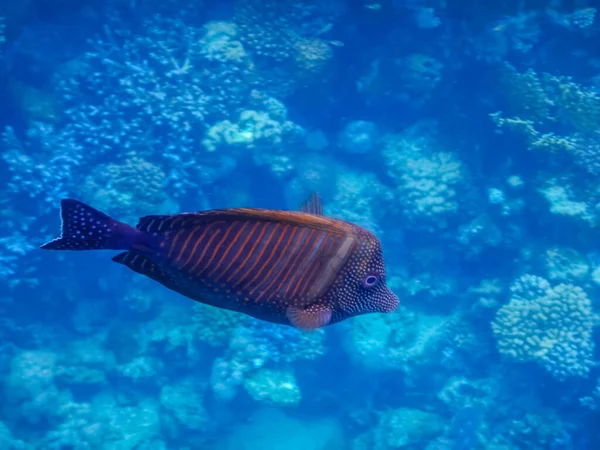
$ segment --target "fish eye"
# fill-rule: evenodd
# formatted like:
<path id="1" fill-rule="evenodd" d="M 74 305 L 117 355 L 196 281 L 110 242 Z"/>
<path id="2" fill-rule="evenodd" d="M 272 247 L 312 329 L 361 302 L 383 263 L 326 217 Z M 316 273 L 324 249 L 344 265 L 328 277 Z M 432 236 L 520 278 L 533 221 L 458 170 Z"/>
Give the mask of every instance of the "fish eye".
<path id="1" fill-rule="evenodd" d="M 379 279 L 376 275 L 370 274 L 364 278 L 363 283 L 364 287 L 368 287 L 367 288 L 374 286 L 379 280 Z"/>

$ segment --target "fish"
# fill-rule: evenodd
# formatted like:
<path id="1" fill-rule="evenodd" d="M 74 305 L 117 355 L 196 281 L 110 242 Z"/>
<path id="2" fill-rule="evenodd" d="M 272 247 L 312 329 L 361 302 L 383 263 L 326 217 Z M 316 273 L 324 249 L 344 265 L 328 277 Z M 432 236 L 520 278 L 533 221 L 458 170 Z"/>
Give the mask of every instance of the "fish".
<path id="1" fill-rule="evenodd" d="M 369 313 L 388 313 L 396 309 L 400 300 L 388 287 L 381 243 L 373 233 L 353 223 L 325 216 L 320 196 L 316 192 L 305 200 L 299 211 L 274 210 L 254 208 L 217 209 L 169 215 L 150 215 L 141 217 L 135 227 L 120 221 L 76 199 L 63 199 L 60 204 L 61 236 L 42 245 L 40 249 L 77 251 L 98 250 L 121 250 L 112 260 L 161 284 L 165 287 L 200 303 L 246 314 L 261 320 L 305 330 L 314 330 L 356 316 Z"/>

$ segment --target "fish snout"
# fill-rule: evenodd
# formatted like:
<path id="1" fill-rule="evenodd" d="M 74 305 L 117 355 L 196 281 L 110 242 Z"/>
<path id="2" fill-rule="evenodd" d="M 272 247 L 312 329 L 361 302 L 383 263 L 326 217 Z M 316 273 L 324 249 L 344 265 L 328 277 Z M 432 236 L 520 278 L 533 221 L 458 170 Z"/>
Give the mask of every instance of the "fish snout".
<path id="1" fill-rule="evenodd" d="M 388 288 L 386 286 L 386 293 L 384 297 L 384 301 L 382 303 L 382 312 L 387 313 L 393 312 L 399 305 L 400 303 L 399 297 L 395 294 Z"/>

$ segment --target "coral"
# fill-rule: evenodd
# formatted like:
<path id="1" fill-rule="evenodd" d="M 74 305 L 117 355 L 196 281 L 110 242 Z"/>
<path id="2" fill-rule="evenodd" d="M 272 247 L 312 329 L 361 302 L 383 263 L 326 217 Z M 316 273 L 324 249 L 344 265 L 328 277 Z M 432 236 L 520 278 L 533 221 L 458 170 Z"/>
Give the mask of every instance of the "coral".
<path id="1" fill-rule="evenodd" d="M 104 448 L 102 444 L 105 438 L 106 426 L 94 416 L 94 412 L 92 404 L 68 402 L 60 406 L 60 414 L 63 420 L 54 428 L 49 431 L 38 445 L 42 448 L 53 450 L 57 450 L 68 448 L 75 450 L 88 450 L 92 448 Z"/>
<path id="2" fill-rule="evenodd" d="M 554 247 L 546 250 L 543 255 L 543 263 L 546 273 L 547 279 L 557 282 L 581 282 L 588 275 L 590 268 L 585 256 L 574 249 L 563 247 Z"/>
<path id="3" fill-rule="evenodd" d="M 399 77 L 400 85 L 408 89 L 412 95 L 419 99 L 423 100 L 428 99 L 432 92 L 442 79 L 442 74 L 443 64 L 428 55 L 420 54 L 411 54 L 401 60 L 401 65 L 402 69 Z"/>
<path id="4" fill-rule="evenodd" d="M 9 127 L 4 130 L 3 135 L 2 157 L 9 170 L 8 183 L 8 191 L 16 195 L 26 194 L 27 198 L 39 200 L 36 205 L 39 209 L 36 214 L 44 214 L 55 208 L 60 199 L 67 197 L 72 192 L 74 183 L 78 180 L 77 171 L 82 165 L 84 159 L 83 144 L 77 143 L 74 136 L 60 134 L 54 126 L 37 122 L 30 125 L 25 138 L 18 136 L 14 130 Z"/>
<path id="5" fill-rule="evenodd" d="M 336 180 L 336 192 L 331 201 L 326 207 L 325 211 L 328 215 L 355 223 L 381 236 L 385 233 L 381 225 L 383 212 L 379 206 L 386 203 L 392 199 L 392 194 L 387 186 L 380 181 L 374 173 L 361 172 L 339 165 Z"/>
<path id="6" fill-rule="evenodd" d="M 205 149 L 210 152 L 222 151 L 227 147 L 228 153 L 238 156 L 250 153 L 255 165 L 265 167 L 278 177 L 284 177 L 290 174 L 293 169 L 293 164 L 290 155 L 292 149 L 301 143 L 304 133 L 300 127 L 287 119 L 287 111 L 279 111 L 274 115 L 268 111 L 260 110 L 243 110 L 234 124 L 228 120 L 218 122 L 208 129 L 202 142 Z"/>
<path id="7" fill-rule="evenodd" d="M 118 376 L 118 381 L 124 386 L 153 387 L 157 386 L 160 381 L 157 376 L 163 365 L 159 359 L 148 356 L 140 356 L 124 364 L 122 364 L 116 367 L 116 373 Z"/>
<path id="8" fill-rule="evenodd" d="M 211 388 L 216 398 L 222 401 L 230 401 L 237 395 L 240 385 L 242 385 L 245 376 L 249 369 L 246 365 L 233 359 L 218 358 L 212 363 L 210 382 Z"/>
<path id="9" fill-rule="evenodd" d="M 534 299 L 515 297 L 499 309 L 492 323 L 492 329 L 497 341 L 498 350 L 503 354 L 517 361 L 534 362 L 540 365 L 553 376 L 560 380 L 570 377 L 586 377 L 592 366 L 592 357 L 594 346 L 592 339 L 593 317 L 591 303 L 585 292 L 579 287 L 566 284 L 561 284 L 544 293 L 541 289 L 542 295 Z"/>
<path id="10" fill-rule="evenodd" d="M 600 135 L 594 136 L 579 136 L 571 137 L 569 143 L 570 144 L 567 150 L 572 156 L 575 163 L 579 168 L 593 176 L 600 176 Z"/>
<path id="11" fill-rule="evenodd" d="M 328 79 L 330 72 L 330 68 L 334 53 L 331 44 L 319 38 L 303 38 L 295 42 L 295 53 L 294 57 L 295 67 L 295 77 L 297 78 L 299 87 L 307 84 L 314 85 Z"/>
<path id="12" fill-rule="evenodd" d="M 205 386 L 192 379 L 185 379 L 177 382 L 176 384 L 164 386 L 161 391 L 160 396 L 160 403 L 164 413 L 160 415 L 163 422 L 172 422 L 171 426 L 176 435 L 178 427 L 182 426 L 189 430 L 201 431 L 205 431 L 210 422 L 209 414 L 203 405 L 204 401 L 204 394 Z"/>
<path id="13" fill-rule="evenodd" d="M 344 337 L 344 346 L 351 359 L 358 365 L 373 370 L 387 370 L 392 369 L 405 371 L 408 376 L 413 376 L 417 367 L 424 367 L 439 363 L 439 354 L 444 346 L 450 342 L 452 334 L 451 330 L 452 318 L 422 314 L 417 314 L 401 306 L 395 312 L 384 315 L 358 317 L 346 326 Z"/>
<path id="14" fill-rule="evenodd" d="M 295 378 L 292 372 L 288 371 L 281 371 L 262 368 L 244 380 L 244 386 L 249 395 L 255 400 L 262 403 L 279 406 L 295 406 L 301 401 L 301 394 Z"/>
<path id="15" fill-rule="evenodd" d="M 386 412 L 381 414 L 379 423 L 377 427 L 374 431 L 373 444 L 372 448 L 375 450 L 383 450 L 410 447 L 419 442 L 426 442 L 436 437 L 444 428 L 442 418 L 435 414 L 416 409 L 406 408 L 401 408 Z"/>
<path id="16" fill-rule="evenodd" d="M 0 422 L 0 445 L 3 449 L 10 450 L 28 450 L 30 447 L 23 441 L 15 438 L 10 430 L 4 423 Z"/>
<path id="17" fill-rule="evenodd" d="M 291 327 L 283 327 L 279 325 L 261 322 L 255 319 L 251 319 L 248 324 L 245 332 L 253 346 L 262 347 L 268 349 L 269 360 L 278 363 L 291 363 L 298 360 L 313 360 L 322 356 L 327 352 L 324 345 L 325 333 L 323 329 L 317 330 L 310 333 L 306 333 Z"/>
<path id="18" fill-rule="evenodd" d="M 84 200 L 107 214 L 117 216 L 120 220 L 136 223 L 138 218 L 151 212 L 155 214 L 166 213 L 174 213 L 177 209 L 177 205 L 170 201 L 164 190 L 167 178 L 161 167 L 133 155 L 120 164 L 113 163 L 97 166 L 85 179 L 84 183 L 79 189 Z"/>
<path id="19" fill-rule="evenodd" d="M 568 183 L 563 182 L 555 179 L 549 179 L 538 190 L 549 204 L 549 209 L 552 214 L 579 219 L 588 224 L 593 225 L 597 222 L 597 218 L 592 209 L 588 206 L 586 202 L 582 201 L 576 197 Z"/>
<path id="20" fill-rule="evenodd" d="M 203 344 L 218 347 L 227 345 L 237 328 L 244 325 L 248 320 L 248 316 L 240 313 L 233 312 L 220 308 L 214 307 L 199 303 L 193 305 L 192 319 L 194 339 Z"/>
<path id="21" fill-rule="evenodd" d="M 31 283 L 38 284 L 34 277 L 27 280 L 24 273 L 18 271 L 20 266 L 19 260 L 28 255 L 34 248 L 30 239 L 22 232 L 17 230 L 14 230 L 0 238 L 0 279 L 10 288 L 14 288 L 20 284 Z"/>
<path id="22" fill-rule="evenodd" d="M 93 392 L 106 386 L 106 374 L 112 367 L 113 363 L 107 351 L 92 340 L 75 341 L 69 348 L 64 349 L 59 355 L 56 362 L 55 376 L 58 384 L 72 388 L 84 388 L 86 392 Z"/>
<path id="23" fill-rule="evenodd" d="M 321 35 L 336 22 L 343 10 L 343 2 L 336 0 L 324 4 L 316 0 L 285 1 L 267 0 L 236 0 L 234 20 L 240 31 L 240 38 L 255 63 L 261 80 L 260 89 L 277 97 L 289 96 L 305 84 L 313 85 L 327 78 L 327 69 L 332 56 L 332 51 L 328 44 L 321 39 Z"/>
<path id="24" fill-rule="evenodd" d="M 585 29 L 592 26 L 594 24 L 596 16 L 596 8 L 590 7 L 585 8 L 580 8 L 576 9 L 571 13 L 566 13 L 557 11 L 550 9 L 546 12 L 547 14 L 556 24 L 564 27 L 571 31 L 577 31 Z"/>
<path id="25" fill-rule="evenodd" d="M 459 206 L 459 190 L 463 182 L 465 169 L 462 163 L 455 154 L 436 150 L 436 143 L 429 138 L 423 137 L 416 139 L 400 135 L 387 136 L 383 156 L 388 174 L 392 177 L 396 184 L 395 195 L 400 201 L 400 210 L 411 225 L 420 228 L 443 228 L 447 226 L 448 219 L 458 212 Z"/>
<path id="26" fill-rule="evenodd" d="M 600 126 L 600 94 L 592 88 L 585 88 L 581 85 L 573 81 L 572 77 L 561 77 L 555 76 L 545 73 L 543 77 L 545 88 L 550 98 L 552 99 L 557 110 L 557 118 L 569 125 L 577 132 L 596 134 Z"/>
<path id="27" fill-rule="evenodd" d="M 511 113 L 521 120 L 530 121 L 534 124 L 555 120 L 552 113 L 553 100 L 545 90 L 543 84 L 538 75 L 534 70 L 530 69 L 522 73 L 518 72 L 516 68 L 505 62 L 501 67 L 499 79 L 501 88 L 505 91 L 505 98 L 510 108 Z"/>
<path id="28" fill-rule="evenodd" d="M 235 332 L 230 341 L 229 346 L 224 356 L 216 359 L 213 363 L 210 380 L 210 385 L 215 395 L 222 400 L 231 400 L 237 393 L 238 389 L 243 383 L 246 376 L 250 373 L 259 369 L 264 366 L 269 359 L 270 355 L 268 346 L 264 343 L 255 343 L 247 329 L 241 328 Z"/>
<path id="29" fill-rule="evenodd" d="M 119 310 L 121 314 L 134 318 L 145 317 L 145 318 L 150 316 L 157 311 L 161 300 L 154 290 L 154 285 L 149 284 L 145 278 L 136 279 L 136 280 L 131 287 L 127 289 L 125 296 L 119 301 Z"/>
<path id="30" fill-rule="evenodd" d="M 234 113 L 248 98 L 252 82 L 251 71 L 252 64 L 235 38 L 237 32 L 234 25 L 221 22 L 211 22 L 203 27 L 193 26 L 188 18 L 189 7 L 175 9 L 168 15 L 141 15 L 139 26 L 133 27 L 125 20 L 112 15 L 110 21 L 111 35 L 98 37 L 82 59 L 69 63 L 56 77 L 56 83 L 65 103 L 65 122 L 56 132 L 59 136 L 87 146 L 86 162 L 91 165 L 106 154 L 134 152 L 135 156 L 159 161 L 167 175 L 166 183 L 173 195 L 180 195 L 195 185 L 194 173 L 202 169 L 202 155 L 196 153 L 195 138 L 205 130 L 207 121 L 218 120 Z"/>
<path id="31" fill-rule="evenodd" d="M 3 412 L 6 417 L 12 420 L 22 420 L 31 424 L 36 424 L 46 420 L 53 420 L 58 412 L 57 407 L 68 397 L 67 393 L 59 391 L 55 383 L 57 355 L 53 352 L 40 350 L 31 350 L 18 352 L 10 362 L 10 372 L 6 378 L 3 387 L 4 393 Z"/>
<path id="32" fill-rule="evenodd" d="M 589 172 L 593 173 L 597 166 L 597 152 L 596 148 L 597 132 L 600 126 L 600 95 L 594 87 L 586 87 L 574 81 L 571 77 L 559 76 L 544 73 L 540 76 L 532 68 L 522 73 L 506 62 L 502 68 L 500 78 L 501 84 L 511 117 L 503 117 L 501 112 L 491 114 L 492 120 L 501 128 L 508 129 L 523 138 L 530 149 L 572 154 L 576 162 L 584 167 L 589 162 L 592 166 Z"/>
<path id="33" fill-rule="evenodd" d="M 516 279 L 510 287 L 511 297 L 518 300 L 533 301 L 550 294 L 552 289 L 550 283 L 545 279 L 541 277 L 529 274 L 521 275 L 517 280 Z"/>
<path id="34" fill-rule="evenodd" d="M 195 337 L 196 328 L 187 308 L 182 304 L 173 303 L 164 304 L 159 315 L 150 322 L 143 324 L 143 330 L 147 345 L 156 352 L 159 363 L 174 372 L 185 370 L 195 365 L 199 360 L 201 353 L 197 347 Z"/>
<path id="35" fill-rule="evenodd" d="M 380 137 L 377 125 L 373 122 L 361 120 L 356 120 L 346 124 L 339 136 L 338 145 L 343 151 L 352 154 L 361 154 L 370 152 L 377 147 Z"/>
<path id="36" fill-rule="evenodd" d="M 134 405 L 123 406 L 111 405 L 106 405 L 101 413 L 102 417 L 102 421 L 106 423 L 105 432 L 103 438 L 103 444 L 104 448 L 117 448 L 125 450 L 132 450 L 140 448 L 162 448 L 156 444 L 148 445 L 160 436 L 160 421 L 159 406 L 150 400 L 146 400 Z"/>
<path id="37" fill-rule="evenodd" d="M 251 376 L 268 363 L 287 366 L 291 363 L 300 360 L 313 360 L 325 354 L 324 340 L 325 334 L 322 329 L 311 333 L 304 333 L 295 329 L 278 325 L 264 323 L 255 319 L 248 319 L 245 326 L 237 328 L 231 336 L 228 349 L 223 357 L 218 359 L 214 362 L 211 378 L 211 386 L 216 394 L 226 399 L 232 398 L 237 392 L 237 388 Z"/>

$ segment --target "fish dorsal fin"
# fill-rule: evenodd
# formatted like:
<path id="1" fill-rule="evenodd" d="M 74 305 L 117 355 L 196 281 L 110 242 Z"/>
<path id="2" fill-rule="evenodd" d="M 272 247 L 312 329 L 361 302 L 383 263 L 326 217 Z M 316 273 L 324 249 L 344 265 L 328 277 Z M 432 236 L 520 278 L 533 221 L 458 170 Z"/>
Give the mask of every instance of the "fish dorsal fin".
<path id="1" fill-rule="evenodd" d="M 156 264 L 148 258 L 141 255 L 135 252 L 130 251 L 128 252 L 123 252 L 112 258 L 113 261 L 126 266 L 132 270 L 148 277 L 162 284 L 166 287 L 179 292 L 178 282 L 165 272 Z"/>
<path id="2" fill-rule="evenodd" d="M 312 228 L 339 234 L 352 234 L 357 231 L 352 224 L 325 216 L 312 214 L 309 216 L 304 212 L 259 209 L 249 208 L 234 208 L 230 209 L 211 210 L 194 213 L 184 213 L 172 215 L 155 215 L 142 217 L 137 224 L 138 230 L 149 232 L 165 232 L 199 226 L 218 221 L 224 222 L 253 220 L 284 223 Z"/>
<path id="3" fill-rule="evenodd" d="M 332 316 L 332 309 L 324 305 L 318 304 L 314 304 L 303 308 L 291 307 L 287 308 L 286 315 L 289 320 L 294 327 L 304 330 L 312 330 L 320 328 L 330 323 Z"/>
<path id="4" fill-rule="evenodd" d="M 201 212 L 199 213 L 185 213 L 170 215 L 150 215 L 140 218 L 138 223 L 136 226 L 139 230 L 149 232 L 162 232 L 176 229 L 180 229 L 195 226 L 206 221 L 206 214 Z"/>
<path id="5" fill-rule="evenodd" d="M 300 210 L 305 213 L 323 216 L 324 215 L 323 211 L 323 207 L 321 199 L 318 193 L 314 192 L 301 204 Z"/>

